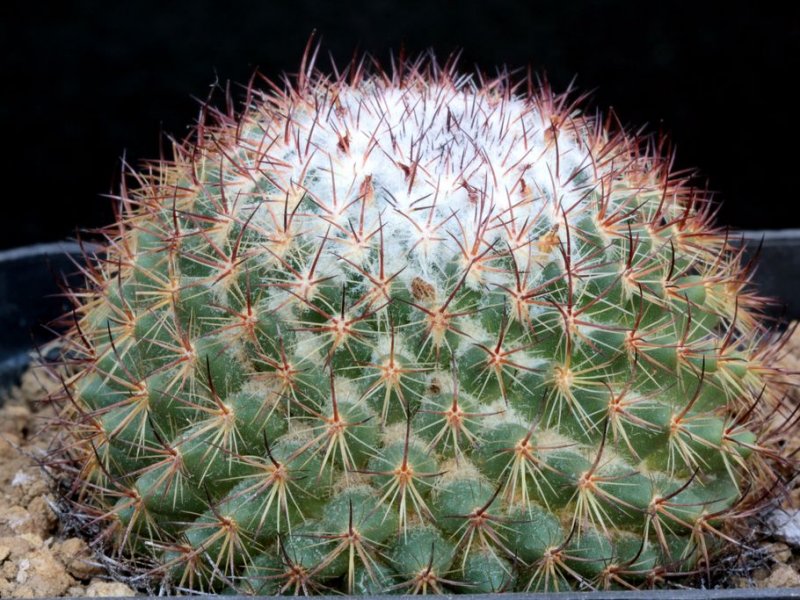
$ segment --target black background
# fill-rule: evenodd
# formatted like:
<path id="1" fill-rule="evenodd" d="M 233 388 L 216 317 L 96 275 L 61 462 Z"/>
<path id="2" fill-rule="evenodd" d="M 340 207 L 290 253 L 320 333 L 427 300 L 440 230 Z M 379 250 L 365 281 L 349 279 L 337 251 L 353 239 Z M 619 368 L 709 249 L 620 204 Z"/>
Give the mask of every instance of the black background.
<path id="1" fill-rule="evenodd" d="M 798 101 L 792 86 L 797 84 L 800 49 L 798 10 L 765 3 L 582 1 L 542 2 L 375 0 L 368 2 L 297 0 L 290 2 L 129 1 L 49 2 L 5 2 L 0 23 L 2 98 L 0 105 L 2 222 L 0 248 L 60 239 L 111 220 L 111 202 L 102 196 L 118 189 L 121 155 L 136 166 L 142 159 L 157 157 L 168 133 L 181 138 L 198 114 L 198 98 L 206 98 L 214 81 L 246 83 L 255 67 L 272 79 L 296 69 L 309 35 L 315 28 L 322 39 L 321 67 L 328 69 L 328 52 L 343 66 L 355 51 L 369 51 L 384 62 L 403 45 L 410 56 L 432 46 L 441 59 L 454 50 L 462 49 L 461 69 L 494 73 L 494 66 L 526 67 L 547 76 L 557 90 L 564 90 L 575 74 L 578 90 L 594 90 L 588 108 L 605 110 L 611 105 L 626 125 L 667 131 L 677 149 L 676 168 L 700 168 L 700 181 L 719 193 L 721 222 L 735 227 L 774 228 L 800 226 L 795 206 L 800 200 Z"/>

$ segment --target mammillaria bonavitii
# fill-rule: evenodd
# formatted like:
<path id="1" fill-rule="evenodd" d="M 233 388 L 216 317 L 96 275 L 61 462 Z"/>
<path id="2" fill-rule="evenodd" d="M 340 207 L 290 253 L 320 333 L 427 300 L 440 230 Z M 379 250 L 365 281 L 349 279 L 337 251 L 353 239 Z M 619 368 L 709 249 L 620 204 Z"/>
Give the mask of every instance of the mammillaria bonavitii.
<path id="1" fill-rule="evenodd" d="M 73 291 L 74 323 L 63 339 L 67 376 L 60 402 L 60 465 L 71 485 L 74 510 L 97 517 L 105 540 L 146 574 L 182 589 L 263 593 L 504 591 L 657 585 L 671 575 L 709 566 L 709 557 L 730 540 L 729 526 L 779 487 L 788 458 L 780 458 L 775 439 L 789 410 L 781 402 L 790 377 L 775 366 L 781 337 L 763 323 L 763 299 L 748 286 L 750 270 L 734 237 L 713 225 L 713 204 L 682 175 L 673 173 L 662 146 L 579 110 L 577 102 L 526 79 L 515 85 L 508 76 L 477 81 L 429 58 L 384 73 L 357 63 L 330 77 L 304 63 L 295 82 L 260 91 L 250 84 L 242 112 L 207 107 L 191 138 L 173 146 L 173 157 L 139 169 L 119 193 L 119 221 L 105 231 L 106 247 L 85 267 L 87 286 Z"/>

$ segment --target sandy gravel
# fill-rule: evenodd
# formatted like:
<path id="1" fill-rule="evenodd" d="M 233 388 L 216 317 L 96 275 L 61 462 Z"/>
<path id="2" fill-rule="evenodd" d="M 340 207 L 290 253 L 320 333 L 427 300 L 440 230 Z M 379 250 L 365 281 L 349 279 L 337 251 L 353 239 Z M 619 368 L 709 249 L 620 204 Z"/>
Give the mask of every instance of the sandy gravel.
<path id="1" fill-rule="evenodd" d="M 42 423 L 36 416 L 46 416 L 48 410 L 35 402 L 48 392 L 34 374 L 28 371 L 17 387 L 4 391 L 0 411 L 0 598 L 26 598 L 64 596 L 85 597 L 133 596 L 136 592 L 126 585 L 112 580 L 98 562 L 84 540 L 67 536 L 62 532 L 54 510 L 50 482 L 35 460 L 44 454 L 47 440 L 36 434 Z"/>

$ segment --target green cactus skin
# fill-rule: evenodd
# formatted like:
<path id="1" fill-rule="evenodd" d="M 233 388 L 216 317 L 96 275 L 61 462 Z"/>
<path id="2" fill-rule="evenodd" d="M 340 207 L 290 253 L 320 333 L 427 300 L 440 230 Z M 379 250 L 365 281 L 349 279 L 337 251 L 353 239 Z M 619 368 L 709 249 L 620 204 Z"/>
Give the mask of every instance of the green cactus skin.
<path id="1" fill-rule="evenodd" d="M 712 225 L 713 205 L 681 175 L 672 174 L 659 146 L 615 129 L 543 86 L 524 93 L 505 76 L 477 85 L 448 65 L 424 59 L 382 74 L 355 67 L 332 79 L 304 64 L 296 83 L 261 93 L 251 86 L 242 114 L 217 112 L 174 150 L 174 160 L 153 163 L 120 192 L 120 221 L 106 231 L 106 249 L 86 266 L 87 286 L 73 291 L 75 322 L 63 339 L 68 374 L 60 401 L 61 466 L 76 510 L 94 515 L 104 528 L 100 540 L 175 590 L 251 593 L 497 592 L 657 586 L 670 576 L 708 567 L 711 556 L 735 538 L 730 526 L 777 487 L 788 460 L 778 458 L 774 438 L 789 377 L 776 366 L 781 337 L 761 322 L 762 299 L 748 287 L 749 270 L 732 238 Z"/>

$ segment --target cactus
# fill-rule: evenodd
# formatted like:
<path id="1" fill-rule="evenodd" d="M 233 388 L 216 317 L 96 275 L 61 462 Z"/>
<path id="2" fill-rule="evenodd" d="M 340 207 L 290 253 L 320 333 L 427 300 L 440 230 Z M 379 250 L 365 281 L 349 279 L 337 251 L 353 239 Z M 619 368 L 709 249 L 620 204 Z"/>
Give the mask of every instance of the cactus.
<path id="1" fill-rule="evenodd" d="M 792 460 L 780 457 L 777 439 L 790 415 L 781 399 L 792 378 L 776 366 L 783 336 L 764 323 L 764 299 L 751 289 L 740 243 L 713 224 L 714 205 L 686 174 L 673 173 L 664 146 L 580 111 L 580 99 L 504 75 L 476 83 L 453 66 L 425 58 L 382 72 L 357 63 L 332 78 L 304 61 L 297 79 L 259 91 L 250 84 L 243 111 L 205 109 L 191 137 L 173 144 L 173 157 L 131 172 L 135 186 L 122 185 L 117 223 L 103 231 L 106 247 L 84 266 L 87 285 L 71 291 L 73 325 L 63 337 L 64 391 L 59 397 L 57 465 L 69 487 L 72 508 L 101 527 L 97 539 L 146 575 L 181 590 L 255 593 L 497 592 L 655 586 L 676 575 L 710 569 L 712 558 L 738 539 L 735 525 L 774 494 Z"/>

